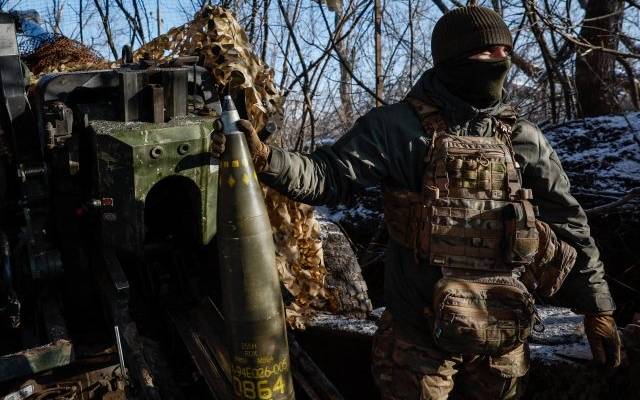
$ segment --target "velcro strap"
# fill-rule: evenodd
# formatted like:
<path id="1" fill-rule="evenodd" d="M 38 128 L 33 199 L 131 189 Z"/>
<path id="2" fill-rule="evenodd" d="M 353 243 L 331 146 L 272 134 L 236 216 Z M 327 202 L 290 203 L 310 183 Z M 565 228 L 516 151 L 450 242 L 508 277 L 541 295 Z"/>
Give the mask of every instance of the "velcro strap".
<path id="1" fill-rule="evenodd" d="M 481 229 L 469 228 L 458 226 L 437 225 L 433 224 L 431 230 L 432 235 L 453 237 L 460 238 L 468 238 L 491 239 L 500 239 L 502 236 L 502 229 Z"/>

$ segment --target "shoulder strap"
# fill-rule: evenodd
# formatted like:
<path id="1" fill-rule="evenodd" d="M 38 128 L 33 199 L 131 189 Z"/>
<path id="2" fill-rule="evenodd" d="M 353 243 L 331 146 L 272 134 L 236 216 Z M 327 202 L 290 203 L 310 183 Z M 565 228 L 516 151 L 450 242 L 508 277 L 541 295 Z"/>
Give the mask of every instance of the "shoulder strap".
<path id="1" fill-rule="evenodd" d="M 446 122 L 437 108 L 417 98 L 408 96 L 405 99 L 412 107 L 416 113 L 422 125 L 425 136 L 432 138 L 435 133 L 448 131 L 448 127 Z M 508 111 L 495 117 L 495 127 L 494 133 L 510 145 L 512 133 L 512 128 L 518 118 L 513 108 Z"/>
<path id="2" fill-rule="evenodd" d="M 424 160 L 425 164 L 425 169 L 422 180 L 421 197 L 423 203 L 429 199 L 436 199 L 440 196 L 436 184 L 436 179 L 430 170 L 433 150 L 436 139 L 439 134 L 444 134 L 448 132 L 448 127 L 446 123 L 438 109 L 414 97 L 406 97 L 406 101 L 413 107 L 421 123 L 423 130 L 423 134 L 431 141 Z M 443 171 L 435 171 L 436 177 L 439 172 L 441 176 Z"/>
<path id="3" fill-rule="evenodd" d="M 425 136 L 431 138 L 436 132 L 446 132 L 448 129 L 447 125 L 439 111 L 436 107 L 432 106 L 417 98 L 407 96 L 406 100 L 413 108 L 417 115 L 422 125 Z"/>

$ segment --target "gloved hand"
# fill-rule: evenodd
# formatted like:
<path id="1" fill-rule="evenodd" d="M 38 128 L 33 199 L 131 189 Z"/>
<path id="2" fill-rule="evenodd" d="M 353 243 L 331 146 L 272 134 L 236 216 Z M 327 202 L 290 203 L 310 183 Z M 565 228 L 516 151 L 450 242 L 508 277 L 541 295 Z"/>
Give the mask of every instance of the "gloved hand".
<path id="1" fill-rule="evenodd" d="M 256 172 L 261 172 L 265 168 L 270 151 L 270 146 L 262 142 L 251 123 L 247 120 L 238 120 L 236 124 L 237 129 L 245 135 L 246 140 L 254 165 Z M 222 125 L 219 121 L 214 128 L 211 138 L 210 151 L 212 156 L 219 159 L 225 148 L 225 137 Z"/>
<path id="2" fill-rule="evenodd" d="M 575 249 L 565 242 L 557 238 L 555 234 L 547 224 L 541 221 L 536 220 L 536 228 L 538 232 L 539 242 L 538 250 L 533 262 L 526 267 L 521 279 L 530 291 L 545 297 L 551 296 L 559 290 L 565 279 L 573 267 L 577 257 L 577 253 Z"/>
<path id="3" fill-rule="evenodd" d="M 609 368 L 615 368 L 619 366 L 621 362 L 621 342 L 615 321 L 612 316 L 612 312 L 604 312 L 602 313 L 585 315 L 584 322 L 585 330 L 592 352 L 595 361 Z"/>

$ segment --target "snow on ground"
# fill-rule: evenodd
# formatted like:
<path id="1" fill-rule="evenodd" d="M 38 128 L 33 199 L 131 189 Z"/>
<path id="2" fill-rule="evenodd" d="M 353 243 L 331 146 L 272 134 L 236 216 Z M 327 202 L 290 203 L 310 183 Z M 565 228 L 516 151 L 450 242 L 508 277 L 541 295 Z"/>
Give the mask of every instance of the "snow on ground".
<path id="1" fill-rule="evenodd" d="M 576 360 L 586 362 L 592 358 L 584 332 L 582 321 L 583 317 L 575 314 L 569 310 L 564 308 L 548 306 L 538 306 L 538 312 L 545 328 L 543 332 L 535 332 L 530 340 L 530 348 L 532 359 L 547 364 L 561 362 L 567 363 Z M 335 333 L 339 331 L 343 334 L 372 337 L 377 329 L 376 322 L 380 317 L 385 308 L 377 308 L 371 312 L 369 319 L 357 319 L 344 316 L 322 313 L 315 314 L 307 324 L 307 329 L 317 329 Z"/>
<path id="2" fill-rule="evenodd" d="M 544 130 L 545 135 L 556 151 L 570 179 L 575 190 L 588 192 L 599 191 L 625 193 L 636 187 L 640 187 L 640 113 L 635 112 L 618 115 L 612 115 L 576 120 L 548 128 Z"/>

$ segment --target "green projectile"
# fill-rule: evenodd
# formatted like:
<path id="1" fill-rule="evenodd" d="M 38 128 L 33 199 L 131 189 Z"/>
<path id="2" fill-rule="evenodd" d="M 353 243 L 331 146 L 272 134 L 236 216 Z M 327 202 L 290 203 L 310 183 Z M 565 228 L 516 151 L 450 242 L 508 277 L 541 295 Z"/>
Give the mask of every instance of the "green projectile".
<path id="1" fill-rule="evenodd" d="M 236 398 L 255 400 L 294 400 L 283 301 L 276 267 L 275 250 L 271 227 L 262 193 L 244 135 L 237 130 L 235 123 L 240 117 L 230 96 L 225 96 L 223 104 L 222 119 L 226 141 L 225 150 L 220 159 L 218 202 L 218 239 L 223 297 L 223 309 L 228 337 L 232 368 L 233 385 Z"/>

